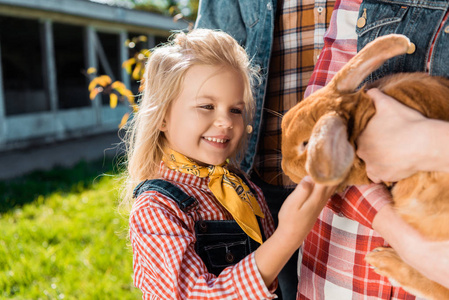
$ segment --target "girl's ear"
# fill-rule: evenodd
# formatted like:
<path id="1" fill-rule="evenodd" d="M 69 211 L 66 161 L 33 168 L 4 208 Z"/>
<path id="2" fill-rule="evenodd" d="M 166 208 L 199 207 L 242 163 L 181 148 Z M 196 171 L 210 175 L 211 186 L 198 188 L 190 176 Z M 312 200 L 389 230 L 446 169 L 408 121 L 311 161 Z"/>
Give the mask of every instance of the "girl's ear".
<path id="1" fill-rule="evenodd" d="M 321 117 L 315 125 L 308 143 L 307 148 L 306 170 L 315 182 L 327 185 L 336 185 L 342 182 L 348 174 L 353 164 L 355 153 L 353 146 L 349 143 L 348 139 L 346 121 L 335 113 L 330 113 Z"/>
<path id="2" fill-rule="evenodd" d="M 164 119 L 163 121 L 159 128 L 160 131 L 165 132 L 167 129 L 166 122 Z"/>

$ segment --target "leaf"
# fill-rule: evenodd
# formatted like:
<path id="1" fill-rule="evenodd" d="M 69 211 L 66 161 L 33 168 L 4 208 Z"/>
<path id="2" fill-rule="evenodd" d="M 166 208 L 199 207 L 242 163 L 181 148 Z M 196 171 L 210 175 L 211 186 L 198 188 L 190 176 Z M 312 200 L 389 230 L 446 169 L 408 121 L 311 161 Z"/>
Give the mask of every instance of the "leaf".
<path id="1" fill-rule="evenodd" d="M 118 128 L 122 128 L 126 125 L 127 121 L 129 118 L 129 113 L 125 113 L 121 120 L 120 125 L 119 123 Z"/>
<path id="2" fill-rule="evenodd" d="M 106 75 L 102 75 L 102 76 L 95 77 L 90 83 L 88 87 L 89 92 L 90 91 L 95 88 L 96 88 L 97 85 L 99 85 L 103 87 L 105 87 L 111 83 L 111 81 L 112 81 L 110 77 Z"/>
<path id="3" fill-rule="evenodd" d="M 140 81 L 140 84 L 138 90 L 139 93 L 143 92 L 145 87 L 145 80 L 143 77 Z"/>
<path id="4" fill-rule="evenodd" d="M 131 75 L 132 67 L 136 62 L 136 59 L 135 58 L 131 58 L 123 62 L 122 66 L 126 71 L 129 75 L 130 73 Z"/>
<path id="5" fill-rule="evenodd" d="M 121 91 L 122 89 L 126 89 L 126 88 L 125 84 L 119 81 L 114 81 L 116 82 L 112 83 L 111 87 L 114 89 L 115 89 L 121 93 L 122 93 Z"/>
<path id="6" fill-rule="evenodd" d="M 134 57 L 138 58 L 136 59 L 143 63 L 151 56 L 151 51 L 148 49 L 143 49 Z"/>
<path id="7" fill-rule="evenodd" d="M 128 101 L 132 104 L 134 103 L 134 96 L 132 92 L 128 89 L 126 88 L 125 84 L 119 81 L 115 81 L 111 86 L 116 92 L 123 96 L 127 97 Z"/>
<path id="8" fill-rule="evenodd" d="M 137 63 L 132 74 L 133 79 L 137 80 L 141 79 L 142 75 L 141 76 L 142 65 L 141 63 Z"/>
<path id="9" fill-rule="evenodd" d="M 138 36 L 137 41 L 142 42 L 146 42 L 147 40 L 147 36 L 143 35 L 139 35 L 141 36 Z"/>
<path id="10" fill-rule="evenodd" d="M 104 87 L 105 87 L 110 84 L 111 84 L 112 80 L 111 79 L 108 75 L 103 75 L 98 77 L 99 79 L 99 84 Z"/>
<path id="11" fill-rule="evenodd" d="M 89 96 L 90 100 L 94 100 L 98 93 L 99 94 L 103 89 L 101 88 L 96 88 L 91 91 Z"/>
<path id="12" fill-rule="evenodd" d="M 134 96 L 132 92 L 130 90 L 126 89 L 125 89 L 122 94 L 123 95 L 126 97 L 127 97 L 128 101 L 130 104 L 134 104 Z"/>
<path id="13" fill-rule="evenodd" d="M 118 97 L 115 93 L 111 93 L 110 96 L 110 106 L 113 110 L 117 105 L 118 99 Z"/>
<path id="14" fill-rule="evenodd" d="M 86 74 L 93 74 L 97 72 L 97 69 L 93 67 L 89 67 L 86 72 L 88 73 Z"/>
<path id="15" fill-rule="evenodd" d="M 99 80 L 97 76 L 96 78 L 95 78 L 89 83 L 88 90 L 91 91 L 97 86 Z"/>

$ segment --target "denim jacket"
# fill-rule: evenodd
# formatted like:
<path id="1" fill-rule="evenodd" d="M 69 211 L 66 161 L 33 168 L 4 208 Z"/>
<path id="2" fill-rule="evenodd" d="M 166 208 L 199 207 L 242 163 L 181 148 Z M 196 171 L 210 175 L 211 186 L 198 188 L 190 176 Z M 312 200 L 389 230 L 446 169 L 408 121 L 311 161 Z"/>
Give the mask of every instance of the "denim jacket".
<path id="1" fill-rule="evenodd" d="M 201 0 L 197 17 L 195 28 L 203 28 L 220 29 L 231 34 L 246 50 L 253 65 L 260 69 L 262 74 L 261 83 L 255 88 L 254 92 L 256 103 L 256 109 L 253 122 L 253 131 L 249 137 L 247 150 L 241 164 L 242 171 L 248 172 L 252 168 L 259 138 L 262 119 L 268 70 L 271 52 L 274 27 L 276 4 L 277 0 L 241 0 L 237 1 L 221 0 Z"/>
<path id="2" fill-rule="evenodd" d="M 409 38 L 411 42 L 415 44 L 416 48 L 415 53 L 402 55 L 389 60 L 376 71 L 371 74 L 367 81 L 373 81 L 390 73 L 405 72 L 426 72 L 430 50 L 433 40 L 435 39 L 434 49 L 431 54 L 429 73 L 436 76 L 444 76 L 449 78 L 449 20 L 446 21 L 437 35 L 438 28 L 442 21 L 449 6 L 449 0 L 364 0 L 359 11 L 359 18 L 365 13 L 366 17 L 366 22 L 365 26 L 356 29 L 358 37 L 358 52 L 362 48 L 369 42 L 380 36 L 393 33 L 403 34 Z"/>

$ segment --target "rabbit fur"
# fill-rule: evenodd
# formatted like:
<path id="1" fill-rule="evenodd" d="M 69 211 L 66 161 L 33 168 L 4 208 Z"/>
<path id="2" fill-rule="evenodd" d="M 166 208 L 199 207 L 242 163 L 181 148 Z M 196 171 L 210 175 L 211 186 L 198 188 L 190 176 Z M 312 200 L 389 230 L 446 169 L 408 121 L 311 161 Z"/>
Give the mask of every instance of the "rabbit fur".
<path id="1" fill-rule="evenodd" d="M 340 191 L 351 185 L 359 185 L 371 183 L 367 176 L 364 162 L 355 155 L 356 149 L 355 142 L 375 112 L 374 102 L 366 95 L 366 90 L 375 87 L 409 107 L 415 109 L 430 118 L 449 121 L 449 80 L 442 77 L 432 77 L 425 73 L 403 73 L 387 76 L 357 90 L 358 87 L 366 77 L 390 58 L 406 54 L 411 44 L 407 37 L 395 33 L 377 38 L 367 45 L 342 68 L 326 86 L 307 97 L 286 113 L 282 122 L 282 167 L 286 175 L 297 183 L 308 174 L 318 183 L 329 185 L 337 185 Z M 403 219 L 424 235 L 433 240 L 449 240 L 449 173 L 435 172 L 419 172 L 398 182 L 391 189 L 395 208 Z M 392 248 L 378 248 L 366 256 L 366 261 L 375 267 L 375 271 L 395 281 L 410 293 L 429 299 L 449 299 L 449 290 L 426 278 L 401 260 Z"/>

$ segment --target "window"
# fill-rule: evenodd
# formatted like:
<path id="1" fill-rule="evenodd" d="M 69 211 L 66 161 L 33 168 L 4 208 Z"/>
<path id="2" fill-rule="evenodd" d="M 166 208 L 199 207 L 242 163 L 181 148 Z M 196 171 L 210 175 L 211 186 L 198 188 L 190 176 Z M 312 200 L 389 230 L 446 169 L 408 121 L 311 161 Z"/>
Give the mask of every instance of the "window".
<path id="1" fill-rule="evenodd" d="M 86 77 L 85 68 L 84 27 L 55 23 L 53 25 L 54 50 L 57 78 L 58 102 L 58 108 L 63 109 L 91 106 L 87 87 L 89 79 Z"/>
<path id="2" fill-rule="evenodd" d="M 98 32 L 97 34 L 99 39 L 100 45 L 98 45 L 97 54 L 99 58 L 99 66 L 97 75 L 103 75 L 105 74 L 111 77 L 112 81 L 121 80 L 121 66 L 122 62 L 120 60 L 120 46 L 121 48 L 119 34 L 112 34 L 108 33 Z M 101 94 L 102 104 L 105 105 L 109 105 L 109 96 L 107 95 Z"/>
<path id="3" fill-rule="evenodd" d="M 6 116 L 45 111 L 50 110 L 50 103 L 44 82 L 44 63 L 42 47 L 42 34 L 41 25 L 38 21 L 26 19 L 0 16 L 0 38 L 3 78 Z"/>

